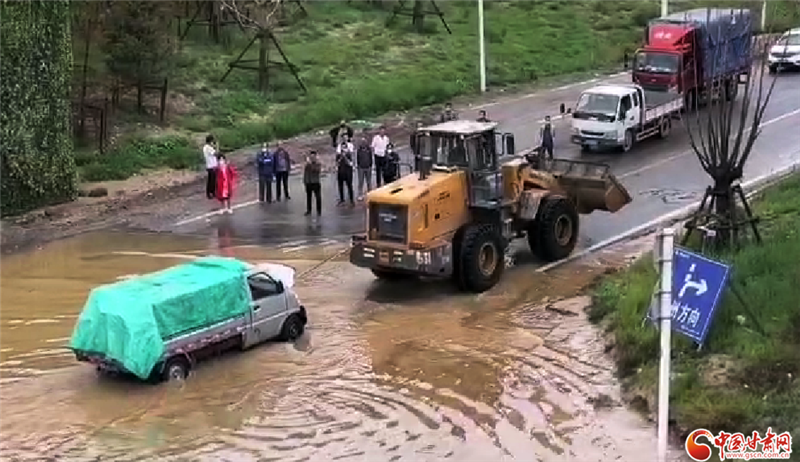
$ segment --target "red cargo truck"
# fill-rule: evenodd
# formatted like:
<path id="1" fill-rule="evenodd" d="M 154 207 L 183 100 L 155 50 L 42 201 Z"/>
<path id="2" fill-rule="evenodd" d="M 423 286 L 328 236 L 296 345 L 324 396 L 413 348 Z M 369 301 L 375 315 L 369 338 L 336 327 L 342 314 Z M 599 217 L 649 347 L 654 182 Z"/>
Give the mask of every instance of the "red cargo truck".
<path id="1" fill-rule="evenodd" d="M 725 97 L 729 100 L 735 99 L 739 84 L 745 82 L 750 73 L 752 62 L 751 44 L 753 37 L 752 15 L 749 9 L 721 9 L 704 8 L 675 13 L 650 21 L 646 31 L 646 44 L 635 53 L 632 74 L 632 81 L 651 91 L 667 91 L 684 95 L 684 108 L 691 110 L 707 102 L 709 98 Z"/>

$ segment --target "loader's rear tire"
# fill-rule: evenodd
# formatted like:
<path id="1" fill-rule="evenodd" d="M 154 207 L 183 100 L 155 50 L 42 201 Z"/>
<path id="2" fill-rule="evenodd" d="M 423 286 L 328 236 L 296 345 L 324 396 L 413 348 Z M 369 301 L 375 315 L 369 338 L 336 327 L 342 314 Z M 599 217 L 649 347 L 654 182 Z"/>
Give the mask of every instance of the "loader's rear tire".
<path id="1" fill-rule="evenodd" d="M 496 227 L 489 225 L 471 225 L 465 231 L 459 247 L 458 269 L 455 273 L 458 286 L 462 290 L 475 293 L 481 293 L 493 287 L 500 280 L 505 268 L 505 250 L 502 237 Z"/>
<path id="2" fill-rule="evenodd" d="M 565 258 L 570 255 L 576 246 L 579 228 L 578 213 L 572 202 L 565 198 L 546 198 L 541 206 L 536 221 L 528 233 L 528 239 L 532 252 L 540 258 L 548 262 L 556 261 Z"/>

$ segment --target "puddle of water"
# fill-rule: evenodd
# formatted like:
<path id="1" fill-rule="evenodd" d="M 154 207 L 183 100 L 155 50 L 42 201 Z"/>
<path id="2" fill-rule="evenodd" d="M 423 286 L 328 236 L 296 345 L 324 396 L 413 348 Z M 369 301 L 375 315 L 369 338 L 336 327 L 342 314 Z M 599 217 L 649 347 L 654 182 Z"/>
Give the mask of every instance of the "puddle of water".
<path id="1" fill-rule="evenodd" d="M 602 338 L 583 318 L 541 308 L 543 297 L 552 300 L 569 295 L 604 270 L 597 264 L 540 275 L 525 265 L 508 271 L 498 289 L 477 296 L 453 293 L 447 284 L 414 282 L 392 285 L 376 283 L 371 274 L 335 259 L 298 280 L 297 290 L 310 314 L 309 332 L 295 345 L 275 343 L 203 363 L 184 386 L 151 386 L 99 378 L 89 366 L 61 367 L 75 360 L 56 351 L 70 336 L 74 320 L 90 287 L 125 275 L 157 270 L 214 248 L 201 240 L 156 235 L 141 237 L 117 235 L 104 238 L 93 236 L 49 246 L 32 255 L 2 260 L 3 367 L 18 372 L 1 380 L 0 458 L 20 459 L 48 457 L 72 460 L 126 460 L 437 461 L 570 460 L 577 461 L 640 460 L 655 449 L 654 430 L 622 407 L 595 409 L 593 399 L 601 394 L 619 400 L 610 362 L 602 353 Z M 303 273 L 339 250 L 311 249 L 287 262 Z M 275 250 L 244 246 L 227 249 L 231 255 L 253 261 L 287 257 Z M 607 262 L 625 257 L 608 253 Z"/>
<path id="2" fill-rule="evenodd" d="M 304 252 L 287 254 L 260 246 L 242 246 L 219 249 L 216 243 L 203 239 L 163 234 L 94 233 L 54 242 L 32 252 L 4 256 L 0 262 L 0 302 L 3 312 L 0 327 L 3 347 L 0 351 L 0 371 L 5 375 L 26 374 L 74 364 L 74 357 L 64 347 L 68 342 L 76 319 L 90 290 L 96 286 L 127 277 L 159 270 L 209 253 L 222 254 L 250 261 L 279 260 L 289 263 L 301 272 L 323 259 L 333 255 L 335 249 L 308 249 Z"/>

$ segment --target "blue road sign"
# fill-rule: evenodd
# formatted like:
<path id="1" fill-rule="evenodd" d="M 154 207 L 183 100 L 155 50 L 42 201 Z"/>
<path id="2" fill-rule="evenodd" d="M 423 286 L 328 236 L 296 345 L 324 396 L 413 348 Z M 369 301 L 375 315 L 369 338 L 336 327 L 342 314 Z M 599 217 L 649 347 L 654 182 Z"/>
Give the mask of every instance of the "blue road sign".
<path id="1" fill-rule="evenodd" d="M 715 311 L 728 281 L 730 266 L 675 246 L 673 255 L 672 304 L 671 310 L 672 330 L 681 333 L 699 344 L 703 344 L 713 319 Z M 657 318 L 657 303 L 649 309 L 648 317 L 651 321 Z"/>

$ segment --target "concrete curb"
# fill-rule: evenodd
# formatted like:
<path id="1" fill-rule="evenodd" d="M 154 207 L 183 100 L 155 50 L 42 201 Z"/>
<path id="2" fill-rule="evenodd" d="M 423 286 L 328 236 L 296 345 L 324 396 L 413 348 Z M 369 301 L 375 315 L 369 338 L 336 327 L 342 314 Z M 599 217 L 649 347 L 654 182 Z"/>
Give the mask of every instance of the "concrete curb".
<path id="1" fill-rule="evenodd" d="M 582 251 L 561 260 L 540 267 L 536 271 L 542 273 L 555 269 L 567 263 L 581 259 L 605 248 L 623 241 L 633 239 L 684 220 L 693 214 L 700 205 L 700 200 L 681 208 L 661 216 L 621 234 L 600 242 Z M 795 162 L 787 166 L 755 178 L 742 184 L 748 198 L 757 194 L 766 188 L 779 182 L 789 176 L 800 171 L 800 162 Z"/>

